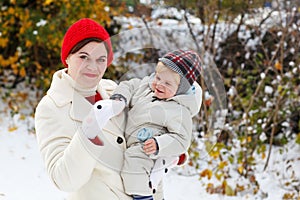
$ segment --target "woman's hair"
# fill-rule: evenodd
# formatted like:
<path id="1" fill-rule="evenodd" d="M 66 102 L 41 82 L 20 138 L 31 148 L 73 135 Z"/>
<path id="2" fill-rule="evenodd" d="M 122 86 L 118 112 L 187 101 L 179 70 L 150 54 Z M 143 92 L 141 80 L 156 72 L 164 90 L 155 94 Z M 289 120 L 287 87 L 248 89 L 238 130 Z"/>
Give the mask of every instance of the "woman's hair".
<path id="1" fill-rule="evenodd" d="M 176 72 L 170 69 L 169 67 L 165 66 L 165 64 L 161 62 L 160 62 L 161 64 L 156 66 L 156 73 L 159 73 L 167 71 L 171 73 L 173 74 L 171 75 L 173 75 L 176 82 L 177 83 L 179 84 L 181 79 L 180 75 Z"/>
<path id="2" fill-rule="evenodd" d="M 83 47 L 87 44 L 91 42 L 96 42 L 100 43 L 103 42 L 103 41 L 97 38 L 88 38 L 84 39 L 76 44 L 70 51 L 69 55 L 72 54 L 76 53 L 77 52 Z M 109 49 L 106 42 L 104 42 L 104 43 L 107 53 L 109 52 Z"/>

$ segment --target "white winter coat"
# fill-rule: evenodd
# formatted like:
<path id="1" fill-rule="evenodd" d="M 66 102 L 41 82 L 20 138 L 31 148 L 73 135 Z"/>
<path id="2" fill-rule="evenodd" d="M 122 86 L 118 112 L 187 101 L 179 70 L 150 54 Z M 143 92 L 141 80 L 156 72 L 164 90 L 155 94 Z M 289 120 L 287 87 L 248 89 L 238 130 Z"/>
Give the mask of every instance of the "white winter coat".
<path id="1" fill-rule="evenodd" d="M 54 74 L 50 89 L 37 106 L 35 116 L 35 125 L 37 138 L 40 151 L 50 178 L 59 189 L 71 193 L 69 199 L 74 200 L 98 200 L 102 199 L 107 200 L 120 200 L 133 199 L 124 193 L 123 185 L 119 173 L 123 163 L 123 152 L 127 146 L 123 134 L 123 127 L 117 126 L 110 121 L 104 129 L 100 139 L 105 137 L 105 141 L 104 146 L 97 146 L 90 142 L 82 132 L 80 127 L 83 120 L 90 110 L 92 106 L 85 98 L 74 90 L 66 80 L 62 79 L 62 69 Z M 97 89 L 104 100 L 108 98 L 117 85 L 112 81 L 102 79 Z"/>

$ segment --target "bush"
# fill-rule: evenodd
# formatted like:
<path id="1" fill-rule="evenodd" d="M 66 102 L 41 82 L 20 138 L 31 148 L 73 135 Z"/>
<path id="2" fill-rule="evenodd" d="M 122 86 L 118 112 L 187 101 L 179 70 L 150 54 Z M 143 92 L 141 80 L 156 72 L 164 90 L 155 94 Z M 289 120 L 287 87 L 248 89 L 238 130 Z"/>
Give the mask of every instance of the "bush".
<path id="1" fill-rule="evenodd" d="M 60 60 L 60 49 L 63 36 L 69 26 L 80 18 L 87 17 L 92 18 L 102 24 L 109 24 L 110 20 L 109 12 L 102 1 L 98 0 L 80 0 L 72 2 L 65 0 L 53 1 L 55 0 L 35 1 L 9 1 L 7 0 L 0 3 L 1 12 L 0 15 L 0 53 L 0 83 L 2 87 L 9 88 L 15 88 L 19 83 L 24 82 L 46 90 L 49 86 L 52 75 L 58 69 L 62 67 Z"/>

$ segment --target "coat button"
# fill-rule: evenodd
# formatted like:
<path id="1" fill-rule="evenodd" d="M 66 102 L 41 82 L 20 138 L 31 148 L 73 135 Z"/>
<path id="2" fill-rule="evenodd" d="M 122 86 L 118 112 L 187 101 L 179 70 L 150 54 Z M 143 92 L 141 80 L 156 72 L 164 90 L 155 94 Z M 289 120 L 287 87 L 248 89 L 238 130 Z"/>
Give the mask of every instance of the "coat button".
<path id="1" fill-rule="evenodd" d="M 123 143 L 123 139 L 120 137 L 117 138 L 117 143 L 119 144 Z"/>

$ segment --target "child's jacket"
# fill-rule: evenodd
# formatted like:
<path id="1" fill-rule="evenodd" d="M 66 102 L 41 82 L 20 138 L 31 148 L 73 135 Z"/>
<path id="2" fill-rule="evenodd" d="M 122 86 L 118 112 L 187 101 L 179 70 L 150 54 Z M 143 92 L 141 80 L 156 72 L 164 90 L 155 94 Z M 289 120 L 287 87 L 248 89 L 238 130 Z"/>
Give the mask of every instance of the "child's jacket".
<path id="1" fill-rule="evenodd" d="M 117 88 L 114 93 L 122 94 L 128 101 L 128 115 L 125 136 L 127 140 L 127 146 L 135 145 L 138 141 L 137 136 L 138 131 L 146 127 L 153 129 L 155 140 L 156 138 L 159 148 L 158 156 L 175 156 L 180 154 L 186 152 L 191 143 L 192 129 L 192 117 L 198 113 L 200 109 L 202 101 L 202 90 L 198 83 L 193 84 L 194 89 L 183 95 L 178 95 L 166 100 L 160 100 L 155 98 L 151 85 L 153 78 L 152 76 L 148 76 L 142 79 L 132 79 L 128 81 L 123 81 Z"/>

